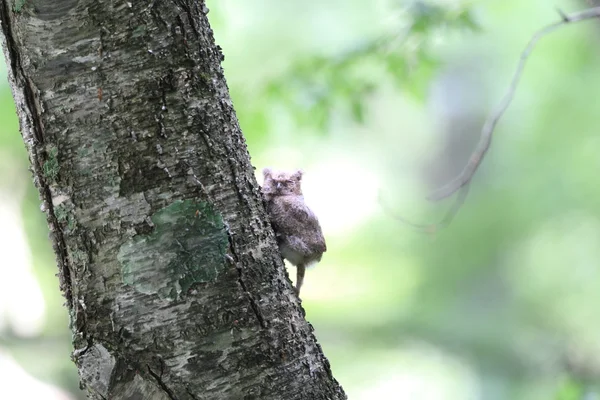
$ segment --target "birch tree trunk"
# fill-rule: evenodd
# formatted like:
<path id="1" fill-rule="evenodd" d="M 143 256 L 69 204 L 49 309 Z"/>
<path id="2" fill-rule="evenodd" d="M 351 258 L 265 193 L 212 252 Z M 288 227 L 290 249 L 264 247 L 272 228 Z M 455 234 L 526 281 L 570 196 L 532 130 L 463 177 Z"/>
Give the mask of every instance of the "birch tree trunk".
<path id="1" fill-rule="evenodd" d="M 3 46 L 22 133 L 45 210 L 58 263 L 60 283 L 71 318 L 75 350 L 73 354 L 83 386 L 93 399 L 345 399 L 344 392 L 334 379 L 285 272 L 262 202 L 220 65 L 222 54 L 214 42 L 203 1 L 185 0 L 122 1 L 118 0 L 0 0 Z"/>

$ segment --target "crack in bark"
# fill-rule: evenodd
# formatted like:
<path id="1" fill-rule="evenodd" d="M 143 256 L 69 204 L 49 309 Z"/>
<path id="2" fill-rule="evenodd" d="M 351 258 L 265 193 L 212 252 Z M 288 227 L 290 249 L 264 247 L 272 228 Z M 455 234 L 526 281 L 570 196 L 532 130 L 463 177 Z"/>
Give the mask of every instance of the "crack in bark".
<path id="1" fill-rule="evenodd" d="M 93 394 L 98 396 L 102 399 L 100 400 L 108 400 L 107 397 L 106 397 L 101 394 L 97 392 L 93 392 Z"/>
<path id="2" fill-rule="evenodd" d="M 253 297 L 249 291 L 244 281 L 243 275 L 242 268 L 239 264 L 239 259 L 235 251 L 232 236 L 227 226 L 227 233 L 229 244 L 230 249 L 233 256 L 226 254 L 226 258 L 228 262 L 232 264 L 236 269 L 238 273 L 238 281 L 242 289 L 247 295 L 252 309 L 259 323 L 262 328 L 267 328 L 267 323 L 262 314 L 258 305 Z"/>
<path id="3" fill-rule="evenodd" d="M 73 305 L 70 270 L 68 264 L 65 240 L 58 222 L 55 216 L 49 186 L 40 177 L 44 176 L 41 170 L 42 161 L 37 147 L 44 144 L 42 121 L 39 117 L 33 88 L 23 69 L 17 45 L 13 36 L 11 21 L 9 15 L 10 11 L 7 0 L 3 0 L 0 11 L 0 17 L 2 28 L 5 38 L 6 51 L 10 60 L 10 70 L 16 86 L 12 89 L 22 88 L 24 101 L 32 124 L 30 130 L 36 143 L 29 144 L 34 172 L 37 177 L 36 181 L 40 196 L 47 205 L 47 220 L 56 236 L 55 247 L 59 269 L 60 285 L 66 299 L 68 310 L 72 309 Z"/>
<path id="4" fill-rule="evenodd" d="M 85 347 L 83 348 L 78 349 L 74 350 L 71 357 L 73 361 L 86 354 L 93 345 L 93 339 L 94 338 L 91 337 L 87 338 L 87 343 Z"/>
<path id="5" fill-rule="evenodd" d="M 177 400 L 177 398 L 171 389 L 170 390 L 162 380 L 162 372 L 160 376 L 153 371 L 152 370 L 149 365 L 146 365 L 149 373 L 156 381 L 157 383 L 160 387 L 167 395 L 171 400 Z"/>
<path id="6" fill-rule="evenodd" d="M 177 2 L 181 9 L 185 12 L 192 30 L 196 39 L 198 40 L 200 39 L 200 35 L 194 24 L 194 18 L 191 11 L 189 7 L 186 3 L 185 1 L 177 1 Z M 204 1 L 202 3 L 204 6 Z"/>
<path id="7" fill-rule="evenodd" d="M 9 12 L 8 1 L 2 1 L 2 11 L 1 16 L 3 32 L 6 38 L 6 47 L 7 51 L 10 55 L 10 64 L 14 79 L 21 80 L 25 101 L 31 110 L 36 109 L 33 92 L 31 84 L 24 74 L 17 45 L 16 44 L 12 34 L 11 23 L 9 16 Z M 32 113 L 32 121 L 35 127 L 32 130 L 38 143 L 43 144 L 42 126 L 40 120 Z"/>
<path id="8" fill-rule="evenodd" d="M 200 398 L 195 395 L 187 386 L 186 388 L 186 392 L 191 396 L 193 400 L 200 400 Z"/>

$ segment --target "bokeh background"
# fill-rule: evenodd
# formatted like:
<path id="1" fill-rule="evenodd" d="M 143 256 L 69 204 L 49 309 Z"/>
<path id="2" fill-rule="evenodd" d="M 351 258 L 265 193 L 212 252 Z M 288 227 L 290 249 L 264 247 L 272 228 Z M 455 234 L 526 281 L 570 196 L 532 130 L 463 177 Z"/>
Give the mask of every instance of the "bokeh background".
<path id="1" fill-rule="evenodd" d="M 470 195 L 451 224 L 433 234 L 424 234 L 397 219 L 397 215 L 423 224 L 440 220 L 452 202 L 428 203 L 425 196 L 461 171 L 478 138 L 483 122 L 506 92 L 521 51 L 535 30 L 559 19 L 555 6 L 568 13 L 593 5 L 591 1 L 453 0 L 408 1 L 394 0 L 207 0 L 215 36 L 225 55 L 224 67 L 235 106 L 259 179 L 262 167 L 304 168 L 304 195 L 321 219 L 329 246 L 321 264 L 307 272 L 302 303 L 337 377 L 352 400 L 388 399 L 443 400 L 561 400 L 600 399 L 600 254 L 600 108 L 600 20 L 568 25 L 541 41 L 529 60 L 513 103 L 498 125 L 492 148 L 472 184 Z M 0 86 L 0 399 L 83 399 L 74 365 L 70 362 L 71 337 L 46 226 L 32 182 L 4 66 Z"/>

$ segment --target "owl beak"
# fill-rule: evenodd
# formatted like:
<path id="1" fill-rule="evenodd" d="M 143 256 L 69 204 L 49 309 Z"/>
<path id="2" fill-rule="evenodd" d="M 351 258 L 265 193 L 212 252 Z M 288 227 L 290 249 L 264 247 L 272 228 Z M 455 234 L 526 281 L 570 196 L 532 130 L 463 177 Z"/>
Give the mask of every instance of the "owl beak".
<path id="1" fill-rule="evenodd" d="M 277 189 L 279 190 L 281 187 L 281 183 L 278 182 L 276 186 Z"/>

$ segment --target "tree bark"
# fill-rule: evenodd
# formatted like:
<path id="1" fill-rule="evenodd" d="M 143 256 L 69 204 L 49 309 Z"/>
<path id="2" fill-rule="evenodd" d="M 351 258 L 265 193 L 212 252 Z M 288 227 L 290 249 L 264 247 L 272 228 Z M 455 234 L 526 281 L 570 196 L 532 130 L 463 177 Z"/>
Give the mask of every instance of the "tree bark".
<path id="1" fill-rule="evenodd" d="M 71 318 L 75 350 L 72 355 L 91 399 L 345 399 L 343 391 L 334 378 L 287 276 L 269 224 L 220 65 L 222 55 L 213 38 L 203 1 L 183 0 L 126 1 L 116 0 L 0 0 L 3 46 L 22 133 L 45 210 L 58 263 L 60 283 Z"/>

